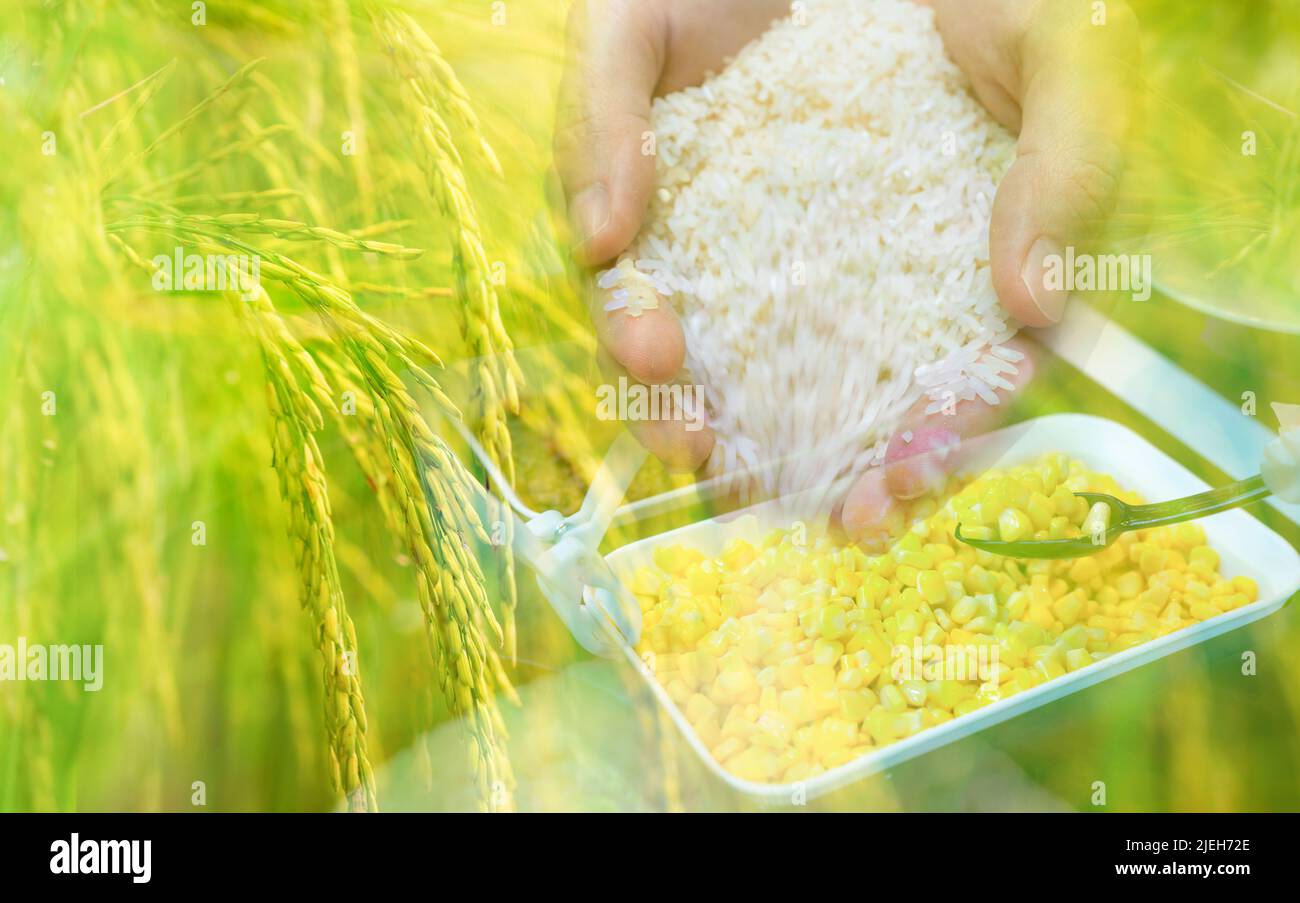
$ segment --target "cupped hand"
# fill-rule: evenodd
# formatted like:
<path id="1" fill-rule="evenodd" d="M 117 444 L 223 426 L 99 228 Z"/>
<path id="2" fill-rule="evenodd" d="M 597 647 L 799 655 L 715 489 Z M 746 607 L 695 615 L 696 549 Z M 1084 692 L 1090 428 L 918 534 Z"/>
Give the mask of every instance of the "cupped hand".
<path id="1" fill-rule="evenodd" d="M 969 78 L 976 96 L 999 122 L 1018 136 L 1016 159 L 997 190 L 990 225 L 990 258 L 994 289 L 1009 314 L 1027 327 L 1050 326 L 1062 318 L 1067 296 L 1045 280 L 1045 263 L 1069 247 L 1086 248 L 1110 212 L 1123 168 L 1125 143 L 1133 125 L 1138 46 L 1136 19 L 1123 0 L 932 0 L 948 53 Z M 628 246 L 639 230 L 654 183 L 654 157 L 643 152 L 653 97 L 697 83 L 789 10 L 789 3 L 766 0 L 586 0 L 577 4 L 570 17 L 571 61 L 564 78 L 555 139 L 555 156 L 583 262 L 595 266 L 609 261 Z M 845 498 L 841 521 L 851 535 L 865 536 L 880 528 L 898 500 L 917 496 L 960 463 L 961 440 L 995 427 L 1011 393 L 1004 390 L 995 409 L 979 401 L 962 402 L 946 413 L 927 415 L 919 404 L 891 441 L 884 467 L 865 474 Z M 683 364 L 685 349 L 681 325 L 667 304 L 634 318 L 623 311 L 606 312 L 596 302 L 592 315 L 609 371 L 649 384 L 672 383 Z M 707 460 L 715 439 L 707 428 L 691 432 L 679 419 L 631 425 L 651 452 L 676 468 L 693 469 Z M 1021 364 L 1013 393 L 1027 382 L 1034 364 L 1032 352 Z"/>
<path id="2" fill-rule="evenodd" d="M 639 231 L 654 184 L 655 157 L 643 151 L 649 126 L 652 97 L 701 83 L 708 73 L 722 69 L 725 61 L 789 11 L 789 2 L 774 0 L 578 0 L 569 14 L 569 62 L 562 82 L 554 145 L 555 163 L 566 195 L 579 260 L 593 267 L 608 262 L 628 246 Z M 593 299 L 592 317 L 602 349 L 602 369 L 612 381 L 623 375 L 648 385 L 672 383 L 681 369 L 686 354 L 681 324 L 667 304 L 634 317 L 621 310 L 605 313 L 599 299 Z M 688 422 L 678 416 L 655 421 L 641 421 L 627 424 L 649 450 L 673 469 L 693 470 L 705 463 L 714 446 L 714 434 L 708 427 L 688 429 Z"/>

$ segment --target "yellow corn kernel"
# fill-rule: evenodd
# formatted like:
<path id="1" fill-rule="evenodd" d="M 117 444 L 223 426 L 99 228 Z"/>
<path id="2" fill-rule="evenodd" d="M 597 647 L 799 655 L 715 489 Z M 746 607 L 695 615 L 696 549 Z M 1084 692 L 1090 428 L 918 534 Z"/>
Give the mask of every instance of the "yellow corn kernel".
<path id="1" fill-rule="evenodd" d="M 829 604 L 820 609 L 817 620 L 817 629 L 820 636 L 826 639 L 835 639 L 845 634 L 847 627 L 847 610 L 839 605 Z"/>
<path id="2" fill-rule="evenodd" d="M 700 693 L 695 693 L 687 700 L 684 711 L 687 718 L 693 725 L 710 717 L 715 717 L 718 713 L 718 707 L 712 700 Z"/>
<path id="3" fill-rule="evenodd" d="M 835 674 L 833 666 L 829 664 L 816 663 L 808 665 L 802 669 L 802 678 L 804 685 L 815 692 L 833 689 L 835 678 Z"/>
<path id="4" fill-rule="evenodd" d="M 945 629 L 938 622 L 936 617 L 936 620 L 928 621 L 922 630 L 921 637 L 923 644 L 937 646 L 944 645 L 947 638 Z"/>
<path id="5" fill-rule="evenodd" d="M 1139 567 L 1143 574 L 1150 576 L 1165 568 L 1166 554 L 1163 549 L 1153 548 L 1146 548 L 1141 553 L 1138 561 Z"/>
<path id="6" fill-rule="evenodd" d="M 1189 566 L 1193 569 L 1208 574 L 1213 574 L 1218 570 L 1220 562 L 1219 554 L 1209 546 L 1200 545 L 1190 549 L 1188 553 Z"/>
<path id="7" fill-rule="evenodd" d="M 1258 585 L 1254 579 L 1244 576 L 1233 577 L 1231 582 L 1234 589 L 1239 593 L 1245 596 L 1248 602 L 1255 602 L 1258 598 Z"/>
<path id="8" fill-rule="evenodd" d="M 890 683 L 881 687 L 879 691 L 880 704 L 888 711 L 893 712 L 904 711 L 907 707 L 907 700 L 897 685 Z"/>
<path id="9" fill-rule="evenodd" d="M 1240 593 L 1235 593 L 1230 595 L 1219 597 L 1215 603 L 1221 610 L 1226 611 L 1241 607 L 1251 603 L 1251 599 L 1245 595 Z"/>
<path id="10" fill-rule="evenodd" d="M 753 699 L 757 699 L 759 690 L 752 671 L 747 669 L 741 670 L 724 670 L 715 681 L 712 694 L 715 699 L 726 704 L 733 705 Z"/>
<path id="11" fill-rule="evenodd" d="M 1068 627 L 1074 624 L 1078 619 L 1083 609 L 1084 597 L 1081 591 L 1076 590 L 1063 596 L 1055 601 L 1052 606 L 1052 611 L 1061 622 Z"/>
<path id="12" fill-rule="evenodd" d="M 810 691 L 810 699 L 815 718 L 819 718 L 840 709 L 840 691 L 835 688 L 826 690 Z"/>
<path id="13" fill-rule="evenodd" d="M 777 750 L 783 749 L 790 744 L 795 726 L 787 716 L 779 712 L 765 712 L 759 718 L 754 727 L 752 741 L 755 745 Z"/>
<path id="14" fill-rule="evenodd" d="M 690 566 L 705 559 L 703 554 L 696 550 L 677 545 L 656 548 L 652 556 L 656 566 L 674 576 L 682 576 Z"/>
<path id="15" fill-rule="evenodd" d="M 1076 671 L 1092 663 L 1092 659 L 1091 655 L 1086 648 L 1074 648 L 1066 652 L 1065 659 L 1065 668 L 1070 672 Z"/>
<path id="16" fill-rule="evenodd" d="M 1161 613 L 1159 619 L 1160 623 L 1164 625 L 1176 627 L 1180 626 L 1184 615 L 1180 602 L 1170 602 Z"/>
<path id="17" fill-rule="evenodd" d="M 895 733 L 893 720 L 890 713 L 878 706 L 869 713 L 863 725 L 875 745 L 880 746 L 888 745 L 898 739 L 897 733 Z"/>
<path id="18" fill-rule="evenodd" d="M 933 605 L 943 604 L 947 599 L 947 584 L 943 577 L 937 570 L 926 570 L 919 573 L 916 580 L 916 590 L 923 599 Z"/>
<path id="19" fill-rule="evenodd" d="M 1133 571 L 1127 571 L 1113 581 L 1113 587 L 1121 599 L 1130 599 L 1136 597 L 1143 589 L 1143 580 L 1141 574 Z"/>
<path id="20" fill-rule="evenodd" d="M 1047 532 L 1047 539 L 1059 539 L 1072 538 L 1073 528 L 1068 518 L 1064 516 L 1056 516 L 1051 519 Z"/>
<path id="21" fill-rule="evenodd" d="M 1175 525 L 1172 529 L 1174 547 L 1184 550 L 1190 550 L 1205 543 L 1205 534 L 1203 529 L 1199 524 L 1189 522 Z"/>
<path id="22" fill-rule="evenodd" d="M 731 772 L 742 779 L 757 782 L 768 782 L 777 773 L 778 761 L 776 754 L 770 750 L 752 746 L 728 759 L 723 765 Z"/>
<path id="23" fill-rule="evenodd" d="M 1055 513 L 1054 504 L 1048 496 L 1038 491 L 1033 491 L 1025 505 L 1025 511 L 1031 519 L 1035 530 L 1047 530 Z"/>
<path id="24" fill-rule="evenodd" d="M 775 644 L 776 640 L 771 631 L 765 627 L 759 626 L 746 630 L 739 643 L 739 648 L 745 660 L 752 664 L 758 663 Z"/>
<path id="25" fill-rule="evenodd" d="M 1086 536 L 1096 538 L 1104 536 L 1109 529 L 1111 517 L 1111 509 L 1105 502 L 1097 502 L 1088 508 L 1085 500 L 1076 498 L 1076 505 L 1081 503 L 1087 509 L 1084 517 L 1080 525 L 1081 532 Z"/>
<path id="26" fill-rule="evenodd" d="M 824 719 L 818 727 L 813 743 L 813 752 L 818 758 L 822 758 L 830 753 L 850 746 L 857 742 L 858 734 L 858 726 L 856 722 L 835 716 L 831 716 Z"/>
<path id="27" fill-rule="evenodd" d="M 1048 605 L 1031 605 L 1026 615 L 1026 621 L 1044 629 L 1051 629 L 1056 622 L 1056 619 L 1051 609 Z"/>
<path id="28" fill-rule="evenodd" d="M 778 710 L 797 725 L 801 725 L 810 721 L 816 716 L 813 709 L 811 693 L 806 687 L 798 687 L 782 692 L 779 697 Z"/>
<path id="29" fill-rule="evenodd" d="M 861 669 L 853 667 L 842 667 L 837 673 L 835 683 L 836 687 L 842 690 L 856 690 L 866 685 L 866 673 Z"/>
<path id="30" fill-rule="evenodd" d="M 823 665 L 833 665 L 844 655 L 845 651 L 844 645 L 840 642 L 822 639 L 818 639 L 813 642 L 813 663 Z"/>
<path id="31" fill-rule="evenodd" d="M 1030 536 L 1033 531 L 1033 524 L 1028 514 L 1017 508 L 1006 508 L 1000 515 L 998 521 L 998 528 L 999 538 L 1005 542 L 1015 542 Z"/>
<path id="32" fill-rule="evenodd" d="M 711 686 L 718 674 L 718 662 L 710 653 L 702 649 L 698 649 L 692 652 L 685 653 L 679 657 L 678 668 L 684 679 L 693 688 Z"/>
<path id="33" fill-rule="evenodd" d="M 1066 670 L 1060 659 L 1053 657 L 1039 659 L 1033 663 L 1031 667 L 1041 673 L 1045 679 L 1050 680 L 1065 674 Z"/>
<path id="34" fill-rule="evenodd" d="M 726 762 L 746 748 L 746 742 L 736 737 L 729 737 L 724 739 L 710 750 L 714 758 L 721 762 Z"/>
<path id="35" fill-rule="evenodd" d="M 934 567 L 935 560 L 932 555 L 922 550 L 913 550 L 900 547 L 894 552 L 894 557 L 900 567 L 909 567 L 916 571 L 928 570 Z"/>
<path id="36" fill-rule="evenodd" d="M 877 701 L 876 695 L 869 689 L 842 691 L 840 696 L 841 715 L 846 719 L 860 724 L 867 716 Z"/>
<path id="37" fill-rule="evenodd" d="M 949 612 L 952 621 L 957 624 L 964 625 L 979 614 L 978 606 L 973 596 L 964 596 L 957 604 L 953 606 Z"/>
<path id="38" fill-rule="evenodd" d="M 861 591 L 865 593 L 865 601 L 869 603 L 871 607 L 878 607 L 883 600 L 887 597 L 890 589 L 890 582 L 879 574 L 872 574 L 864 581 Z"/>
<path id="39" fill-rule="evenodd" d="M 920 680 L 905 680 L 896 685 L 908 705 L 917 708 L 925 706 L 927 697 L 927 684 Z"/>
<path id="40" fill-rule="evenodd" d="M 806 752 L 813 750 L 813 738 L 816 737 L 816 728 L 812 725 L 806 724 L 799 727 L 794 733 L 794 748 Z"/>
<path id="41" fill-rule="evenodd" d="M 1074 560 L 1069 569 L 1068 576 L 1076 585 L 1087 586 L 1101 577 L 1101 570 L 1094 557 L 1083 557 Z"/>
<path id="42" fill-rule="evenodd" d="M 1059 485 L 1053 491 L 1050 496 L 1056 515 L 1070 518 L 1076 509 L 1076 498 L 1072 491 L 1063 485 Z"/>
<path id="43" fill-rule="evenodd" d="M 910 710 L 905 712 L 894 714 L 891 718 L 893 730 L 901 739 L 917 733 L 925 727 L 923 712 L 919 710 Z"/>
<path id="44" fill-rule="evenodd" d="M 1112 642 L 1111 651 L 1116 652 L 1125 650 L 1149 641 L 1152 637 L 1144 633 L 1134 632 L 1126 632 L 1118 635 Z"/>

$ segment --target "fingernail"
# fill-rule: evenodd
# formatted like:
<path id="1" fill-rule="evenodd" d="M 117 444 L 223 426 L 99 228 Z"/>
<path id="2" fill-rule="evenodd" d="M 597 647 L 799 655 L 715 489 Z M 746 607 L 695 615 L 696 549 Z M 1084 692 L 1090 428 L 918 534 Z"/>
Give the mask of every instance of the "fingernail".
<path id="1" fill-rule="evenodd" d="M 841 507 L 840 522 L 844 530 L 857 542 L 873 550 L 883 550 L 888 544 L 888 539 L 897 527 L 901 526 L 902 511 L 895 497 L 888 491 L 882 474 L 878 471 L 870 471 L 862 476 L 850 490 Z"/>
<path id="2" fill-rule="evenodd" d="M 609 196 L 603 183 L 597 183 L 581 191 L 570 204 L 570 213 L 571 221 L 580 234 L 582 243 L 588 241 L 601 232 L 609 222 L 611 214 Z"/>
<path id="3" fill-rule="evenodd" d="M 1065 264 L 1064 253 L 1056 243 L 1046 238 L 1040 238 L 1031 247 L 1022 270 L 1022 279 L 1034 303 L 1046 319 L 1053 323 L 1059 322 L 1062 318 L 1069 293 L 1065 288 Z"/>
<path id="4" fill-rule="evenodd" d="M 885 470 L 887 484 L 893 495 L 900 499 L 911 500 L 941 488 L 946 482 L 948 475 L 957 463 L 954 457 L 961 445 L 961 438 L 956 432 L 941 428 L 923 428 L 913 433 L 896 434 L 887 447 Z"/>

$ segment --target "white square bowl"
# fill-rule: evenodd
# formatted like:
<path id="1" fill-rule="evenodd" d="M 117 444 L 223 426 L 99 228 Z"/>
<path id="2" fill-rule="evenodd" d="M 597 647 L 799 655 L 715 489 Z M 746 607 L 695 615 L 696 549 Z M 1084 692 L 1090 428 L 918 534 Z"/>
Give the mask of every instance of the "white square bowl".
<path id="1" fill-rule="evenodd" d="M 1278 610 L 1300 586 L 1300 556 L 1287 541 L 1243 510 L 1232 510 L 1201 520 L 1210 545 L 1220 553 L 1222 572 L 1228 576 L 1249 576 L 1258 582 L 1259 596 L 1255 602 L 1117 654 L 867 754 L 798 784 L 764 784 L 744 780 L 726 771 L 713 758 L 683 714 L 631 647 L 624 646 L 624 653 L 708 769 L 737 792 L 762 803 L 787 803 L 797 791 L 809 799 L 963 738 L 978 731 L 1149 662 L 1244 625 Z M 972 443 L 971 461 L 962 471 L 979 472 L 988 467 L 1018 464 L 1058 450 L 1140 493 L 1147 501 L 1164 501 L 1211 488 L 1156 447 L 1126 427 L 1104 418 L 1079 414 L 1059 414 L 1035 419 L 990 434 Z M 653 549 L 666 544 L 685 544 L 715 555 L 734 537 L 756 540 L 774 525 L 789 527 L 792 507 L 779 501 L 760 504 L 721 520 L 709 519 L 632 543 L 606 556 L 615 573 L 624 574 L 643 566 L 652 566 Z"/>

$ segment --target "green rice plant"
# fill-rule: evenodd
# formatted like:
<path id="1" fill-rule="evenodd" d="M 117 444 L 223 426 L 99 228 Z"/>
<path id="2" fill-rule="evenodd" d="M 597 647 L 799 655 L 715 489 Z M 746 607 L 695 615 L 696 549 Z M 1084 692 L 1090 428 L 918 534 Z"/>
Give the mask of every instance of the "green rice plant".
<path id="1" fill-rule="evenodd" d="M 312 616 L 322 657 L 326 724 L 330 740 L 331 772 L 337 790 L 345 794 L 351 811 L 372 811 L 377 807 L 373 774 L 366 750 L 367 723 L 354 625 L 346 610 L 335 554 L 335 538 L 322 456 L 313 434 L 324 426 L 319 406 L 333 403 L 323 375 L 312 357 L 284 326 L 263 289 L 248 299 L 233 302 L 260 346 L 268 378 L 268 402 L 273 418 L 273 463 L 279 475 L 282 496 L 288 506 L 299 574 L 301 604 Z"/>
<path id="2" fill-rule="evenodd" d="M 497 809 L 509 808 L 513 780 L 503 744 L 505 729 L 495 702 L 498 690 L 513 698 L 513 690 L 484 627 L 501 643 L 505 637 L 485 593 L 480 563 L 468 550 L 467 533 L 486 545 L 490 541 L 473 507 L 472 479 L 442 441 L 432 432 L 420 408 L 388 361 L 392 357 L 446 415 L 459 418 L 459 412 L 416 358 L 438 364 L 438 357 L 415 339 L 402 335 L 360 309 L 345 290 L 286 256 L 257 247 L 188 218 L 159 219 L 137 218 L 107 225 L 109 233 L 137 230 L 160 231 L 217 253 L 234 251 L 261 259 L 261 276 L 283 283 L 324 319 L 353 374 L 353 383 L 369 393 L 393 481 L 401 528 L 416 561 L 418 598 L 428 622 L 428 634 L 443 691 L 453 712 L 468 719 L 481 797 Z M 323 380 L 311 380 L 317 403 L 335 404 Z M 304 349 L 293 354 L 304 365 L 313 358 Z"/>
<path id="3" fill-rule="evenodd" d="M 513 455 L 506 414 L 519 412 L 518 385 L 522 377 L 513 354 L 513 345 L 503 325 L 491 265 L 487 257 L 477 207 L 465 181 L 461 147 L 474 154 L 499 178 L 502 174 L 496 156 L 480 133 L 478 120 L 463 88 L 435 43 L 412 17 L 401 12 L 373 11 L 371 17 L 387 46 L 402 85 L 402 97 L 430 192 L 452 225 L 453 266 L 462 315 L 462 330 L 475 361 L 471 378 L 470 420 L 481 446 L 510 483 L 514 480 Z M 511 548 L 512 522 L 508 517 L 497 526 L 499 534 L 495 550 L 500 567 L 498 585 L 504 593 L 505 639 L 508 656 L 515 658 L 515 610 L 517 603 L 514 560 Z"/>
<path id="4" fill-rule="evenodd" d="M 20 0 L 0 48 L 0 115 L 14 126 L 10 165 L 0 171 L 0 243 L 15 250 L 0 265 L 0 643 L 20 633 L 108 643 L 112 678 L 94 705 L 79 705 L 60 688 L 27 687 L 0 695 L 0 808 L 190 808 L 190 785 L 204 782 L 217 808 L 266 808 L 377 807 L 375 778 L 387 750 L 418 746 L 434 787 L 449 769 L 418 736 L 450 715 L 464 728 L 481 806 L 511 809 L 514 784 L 502 708 L 536 669 L 506 674 L 516 647 L 514 575 L 507 534 L 480 519 L 483 477 L 435 432 L 460 416 L 512 480 L 517 439 L 543 458 L 561 449 L 565 484 L 579 497 L 605 438 L 589 436 L 590 386 L 542 349 L 559 387 L 523 402 L 514 346 L 592 340 L 553 236 L 536 225 L 546 138 L 540 107 L 525 120 L 484 113 L 510 92 L 472 63 L 471 50 L 492 41 L 549 81 L 559 72 L 557 11 L 513 9 L 511 29 L 497 29 L 468 2 L 421 9 L 332 0 L 322 22 L 279 0 L 212 5 L 203 28 L 145 2 L 124 18 L 97 6 L 51 6 Z M 219 305 L 203 292 L 153 290 L 154 257 L 181 247 L 188 253 L 257 256 L 265 293 Z M 572 640 L 542 607 L 526 638 L 532 659 L 572 656 Z M 472 395 L 454 406 L 437 379 L 441 360 L 469 366 Z M 44 420 L 36 407 L 45 387 L 60 388 L 60 417 Z M 360 152 L 351 156 L 334 142 L 341 130 L 355 131 Z M 192 524 L 207 526 L 207 545 L 192 542 Z M 365 696 L 355 661 L 365 658 Z"/>

